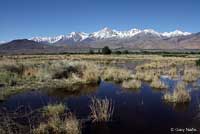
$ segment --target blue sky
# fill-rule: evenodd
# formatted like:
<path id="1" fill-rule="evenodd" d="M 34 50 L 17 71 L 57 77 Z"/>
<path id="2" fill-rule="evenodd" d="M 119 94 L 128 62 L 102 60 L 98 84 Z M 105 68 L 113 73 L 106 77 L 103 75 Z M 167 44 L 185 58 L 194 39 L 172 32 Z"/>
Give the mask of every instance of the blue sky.
<path id="1" fill-rule="evenodd" d="M 194 32 L 200 32 L 200 0 L 0 0 L 0 40 L 10 40 L 20 38 L 28 38 L 36 36 L 53 36 L 62 34 L 66 34 L 73 31 L 93 32 L 103 28 L 104 27 L 108 27 L 119 30 L 125 30 L 133 28 L 143 29 L 150 28 L 154 29 L 160 32 L 167 31 L 172 31 L 176 29 L 185 31 Z"/>

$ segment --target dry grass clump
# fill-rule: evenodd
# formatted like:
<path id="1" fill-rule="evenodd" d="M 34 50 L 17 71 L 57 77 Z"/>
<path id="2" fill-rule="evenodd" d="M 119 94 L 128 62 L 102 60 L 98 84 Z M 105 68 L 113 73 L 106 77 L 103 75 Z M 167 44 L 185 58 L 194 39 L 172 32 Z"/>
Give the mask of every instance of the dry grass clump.
<path id="1" fill-rule="evenodd" d="M 161 61 L 159 58 L 158 60 L 150 62 L 151 63 L 146 63 L 142 65 L 137 66 L 136 69 L 137 70 L 148 70 L 155 69 L 159 69 L 171 66 L 174 66 L 175 64 L 172 60 L 171 62 L 165 61 Z"/>
<path id="2" fill-rule="evenodd" d="M 40 123 L 38 127 L 33 130 L 33 134 L 80 134 L 81 132 L 81 125 L 77 118 L 73 114 L 69 113 L 69 115 L 64 118 L 66 119 L 62 119 L 57 115 L 55 115 L 49 118 L 47 122 Z"/>
<path id="3" fill-rule="evenodd" d="M 149 82 L 152 81 L 152 80 L 156 74 L 156 72 L 155 74 L 153 70 L 149 71 L 142 71 L 144 72 L 140 71 L 137 71 L 135 75 L 136 79 L 137 79 Z"/>
<path id="4" fill-rule="evenodd" d="M 108 100 L 107 98 L 103 99 L 92 98 L 92 101 L 89 107 L 90 107 L 91 113 L 91 118 L 93 122 L 100 122 L 109 121 L 112 117 L 114 109 L 114 107 L 112 101 L 113 100 Z"/>
<path id="5" fill-rule="evenodd" d="M 100 74 L 99 67 L 95 64 L 87 62 L 68 62 L 70 63 L 66 63 L 63 65 L 56 65 L 60 67 L 58 67 L 51 69 L 54 73 L 52 77 L 54 79 L 73 79 L 73 81 L 78 80 L 79 82 L 88 83 L 98 83 L 100 80 Z"/>
<path id="6" fill-rule="evenodd" d="M 32 77 L 36 76 L 38 72 L 38 64 L 34 63 L 27 62 L 23 61 L 25 62 L 13 62 L 12 64 L 8 63 L 1 64 L 0 69 L 3 70 L 18 74 L 19 75 L 22 77 L 24 76 L 25 77 L 27 76 Z"/>
<path id="7" fill-rule="evenodd" d="M 81 127 L 80 123 L 77 119 L 76 117 L 77 116 L 72 115 L 68 116 L 65 120 L 65 128 L 67 132 L 67 134 L 80 134 L 81 132 Z"/>
<path id="8" fill-rule="evenodd" d="M 11 64 L 1 63 L 0 70 L 0 85 L 7 89 L 11 89 L 10 90 L 6 90 L 6 92 L 4 92 L 4 98 L 10 94 L 17 93 L 24 90 L 20 90 L 23 89 L 38 89 L 47 87 L 50 88 L 63 88 L 71 89 L 69 88 L 73 89 L 67 91 L 74 91 L 74 89 L 79 89 L 77 88 L 78 86 L 80 90 L 80 85 L 87 84 L 98 84 L 100 81 L 100 73 L 99 68 L 97 65 L 90 62 L 72 61 L 68 61 L 64 60 L 62 61 L 47 61 L 38 63 L 38 62 L 28 63 L 24 61 L 25 62 L 19 63 L 18 62 Z"/>
<path id="9" fill-rule="evenodd" d="M 131 78 L 131 72 L 129 70 L 123 69 L 112 67 L 107 67 L 103 72 L 103 76 L 102 76 L 104 80 L 108 81 L 112 81 L 120 83 L 121 82 L 125 80 L 127 80 Z"/>
<path id="10" fill-rule="evenodd" d="M 56 114 L 57 115 L 63 114 L 65 112 L 66 108 L 64 104 L 60 103 L 61 104 L 50 104 L 46 106 L 43 108 L 44 112 L 44 115 L 48 116 L 52 116 Z"/>
<path id="11" fill-rule="evenodd" d="M 141 86 L 141 81 L 139 80 L 134 80 L 136 79 L 133 80 L 123 81 L 122 86 L 123 88 L 132 89 L 139 89 Z"/>
<path id="12" fill-rule="evenodd" d="M 159 76 L 155 76 L 152 81 L 150 85 L 152 87 L 158 89 L 165 89 L 166 87 L 166 85 L 157 77 Z"/>
<path id="13" fill-rule="evenodd" d="M 46 69 L 48 71 L 46 72 L 50 74 L 50 79 L 66 79 L 70 77 L 72 73 L 79 73 L 79 69 L 80 70 L 78 65 L 77 64 L 73 64 L 73 62 L 65 61 L 54 61 L 54 62 L 47 64 Z"/>
<path id="14" fill-rule="evenodd" d="M 188 69 L 188 68 L 184 70 L 183 80 L 187 82 L 193 82 L 197 80 L 199 78 L 200 74 L 199 70 L 192 68 Z"/>
<path id="15" fill-rule="evenodd" d="M 86 63 L 85 68 L 82 72 L 84 72 L 82 74 L 82 78 L 85 82 L 86 83 L 99 83 L 100 81 L 100 74 L 99 67 L 97 65 L 93 64 L 89 63 L 91 64 L 87 64 Z"/>
<path id="16" fill-rule="evenodd" d="M 189 93 L 185 88 L 185 87 L 184 83 L 178 83 L 176 88 L 172 94 L 170 93 L 166 93 L 164 96 L 164 100 L 167 102 L 178 103 L 182 103 L 189 102 L 191 99 L 191 97 Z"/>
<path id="17" fill-rule="evenodd" d="M 177 68 L 174 67 L 170 69 L 167 74 L 173 78 L 176 78 L 178 74 L 177 72 Z"/>

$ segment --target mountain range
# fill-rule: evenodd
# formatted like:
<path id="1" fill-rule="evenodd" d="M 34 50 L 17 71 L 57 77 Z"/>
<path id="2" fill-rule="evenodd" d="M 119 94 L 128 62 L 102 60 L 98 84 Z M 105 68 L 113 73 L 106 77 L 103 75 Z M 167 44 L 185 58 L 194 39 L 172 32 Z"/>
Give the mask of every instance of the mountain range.
<path id="1" fill-rule="evenodd" d="M 142 30 L 138 29 L 132 29 L 125 31 L 119 31 L 111 29 L 106 27 L 101 30 L 92 33 L 76 32 L 72 32 L 67 35 L 61 35 L 53 37 L 34 37 L 29 39 L 24 42 L 15 40 L 10 42 L 4 43 L 0 46 L 0 50 L 7 48 L 9 49 L 13 48 L 17 49 L 18 48 L 22 49 L 23 48 L 28 48 L 32 49 L 34 48 L 41 49 L 37 47 L 39 46 L 45 49 L 45 48 L 52 49 L 52 48 L 56 49 L 60 48 L 80 48 L 78 49 L 87 48 L 101 48 L 105 46 L 108 46 L 113 49 L 121 49 L 119 48 L 128 49 L 152 49 L 171 50 L 176 49 L 180 50 L 187 49 L 200 49 L 200 33 L 194 33 L 184 32 L 177 30 L 170 32 L 158 32 L 152 29 L 146 29 Z M 15 43 L 15 46 L 11 45 Z M 32 43 L 27 43 L 30 41 Z"/>
<path id="2" fill-rule="evenodd" d="M 105 39 L 126 39 L 131 38 L 137 35 L 142 34 L 150 34 L 159 37 L 169 37 L 167 38 L 174 37 L 191 35 L 193 33 L 178 31 L 180 30 L 176 30 L 172 32 L 168 32 L 160 33 L 152 29 L 144 29 L 146 30 L 133 29 L 126 31 L 119 31 L 110 29 L 106 27 L 101 30 L 90 34 L 82 32 L 71 32 L 70 34 L 66 35 L 61 35 L 53 37 L 34 37 L 29 40 L 33 40 L 37 42 L 41 42 L 51 44 L 59 44 L 59 42 L 64 41 L 68 41 L 68 40 L 76 42 L 81 42 L 86 41 L 92 39 L 100 40 Z"/>
<path id="3" fill-rule="evenodd" d="M 140 29 L 133 29 L 125 31 L 121 31 L 113 30 L 109 28 L 106 27 L 101 30 L 98 31 L 90 34 L 82 32 L 73 32 L 67 35 L 62 35 L 54 37 L 36 37 L 29 39 L 40 43 L 51 45 L 60 46 L 73 46 L 97 48 L 101 48 L 105 46 L 108 46 L 112 48 L 121 48 L 142 49 L 199 49 L 200 47 L 200 34 L 198 33 L 194 33 L 184 32 L 177 30 L 176 30 L 172 32 L 165 32 L 161 33 L 156 31 L 152 29 L 138 30 Z"/>

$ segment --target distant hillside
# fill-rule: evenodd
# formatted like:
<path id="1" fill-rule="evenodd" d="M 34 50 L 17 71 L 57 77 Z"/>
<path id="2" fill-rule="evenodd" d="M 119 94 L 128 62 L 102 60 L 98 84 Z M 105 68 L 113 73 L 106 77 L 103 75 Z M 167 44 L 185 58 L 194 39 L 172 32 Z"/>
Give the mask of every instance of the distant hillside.
<path id="1" fill-rule="evenodd" d="M 32 53 L 44 53 L 48 51 L 52 51 L 54 47 L 53 47 L 49 45 L 45 45 L 31 40 L 25 39 L 21 39 L 17 40 L 14 40 L 10 42 L 6 43 L 0 45 L 0 53 L 5 54 L 10 54 L 25 53 L 25 54 Z"/>
<path id="2" fill-rule="evenodd" d="M 31 40 L 24 39 L 20 39 L 18 40 L 14 40 L 10 42 L 6 43 L 0 45 L 0 49 L 3 50 L 18 50 L 33 49 L 45 49 L 50 47 L 49 45 L 45 45 Z"/>
<path id="3" fill-rule="evenodd" d="M 31 40 L 25 39 L 20 39 L 18 40 L 14 40 L 10 42 L 6 43 L 0 45 L 0 54 L 32 54 L 49 53 L 58 53 L 71 52 L 75 53 L 82 52 L 87 52 L 88 50 L 88 48 L 79 48 L 78 46 L 76 47 L 58 46 L 54 46 L 48 45 L 41 43 L 36 42 Z"/>

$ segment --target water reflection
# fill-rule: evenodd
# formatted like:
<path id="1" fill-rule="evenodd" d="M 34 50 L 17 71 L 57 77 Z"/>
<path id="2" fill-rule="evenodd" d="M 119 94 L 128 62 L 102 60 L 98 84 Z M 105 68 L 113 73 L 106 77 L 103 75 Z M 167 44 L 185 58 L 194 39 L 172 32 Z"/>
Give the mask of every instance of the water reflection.
<path id="1" fill-rule="evenodd" d="M 100 85 L 94 84 L 93 85 L 92 84 L 88 85 L 83 85 L 79 86 L 79 89 L 74 91 L 69 91 L 65 89 L 47 89 L 43 91 L 49 96 L 56 97 L 61 99 L 65 99 L 67 97 L 75 97 L 86 96 L 94 94 L 97 90 L 99 86 Z"/>
<path id="2" fill-rule="evenodd" d="M 191 102 L 183 103 L 171 103 L 163 102 L 168 106 L 169 106 L 176 112 L 185 112 L 189 109 L 190 103 Z"/>

